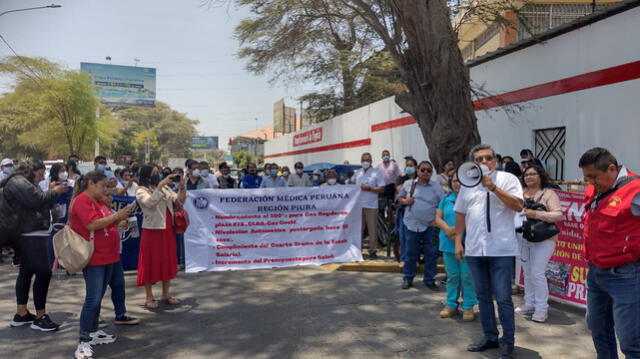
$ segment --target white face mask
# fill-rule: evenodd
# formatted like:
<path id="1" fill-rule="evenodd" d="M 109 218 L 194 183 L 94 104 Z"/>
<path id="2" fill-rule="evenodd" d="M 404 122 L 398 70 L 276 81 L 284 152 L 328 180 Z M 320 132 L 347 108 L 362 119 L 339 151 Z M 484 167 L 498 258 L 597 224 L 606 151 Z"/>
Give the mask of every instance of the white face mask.
<path id="1" fill-rule="evenodd" d="M 299 175 L 303 173 L 303 169 L 296 169 L 296 173 Z"/>
<path id="2" fill-rule="evenodd" d="M 290 173 L 288 171 L 284 171 L 283 173 L 282 171 L 282 176 L 286 177 L 289 176 Z"/>
<path id="3" fill-rule="evenodd" d="M 366 161 L 362 161 L 364 162 L 361 162 L 361 164 L 364 169 L 368 169 L 370 167 L 371 163 Z"/>
<path id="4" fill-rule="evenodd" d="M 327 181 L 328 184 L 331 185 L 335 185 L 337 181 L 337 179 L 335 178 L 329 178 Z"/>
<path id="5" fill-rule="evenodd" d="M 200 175 L 200 171 L 199 169 L 196 169 L 192 170 L 192 176 L 195 177 L 199 177 Z"/>
<path id="6" fill-rule="evenodd" d="M 200 174 L 202 177 L 207 177 L 209 174 L 209 170 L 204 169 L 206 170 L 202 170 L 201 169 Z"/>
<path id="7" fill-rule="evenodd" d="M 68 173 L 66 172 L 59 172 L 58 177 L 61 181 L 66 181 L 68 178 Z"/>

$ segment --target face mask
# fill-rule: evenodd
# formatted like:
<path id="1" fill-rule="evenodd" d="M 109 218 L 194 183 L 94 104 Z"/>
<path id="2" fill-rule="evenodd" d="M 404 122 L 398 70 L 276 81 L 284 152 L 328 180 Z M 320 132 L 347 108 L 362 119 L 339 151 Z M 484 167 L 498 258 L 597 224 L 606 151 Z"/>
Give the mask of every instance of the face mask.
<path id="1" fill-rule="evenodd" d="M 196 169 L 192 170 L 192 176 L 195 177 L 199 177 L 200 175 L 200 171 L 199 169 Z"/>
<path id="2" fill-rule="evenodd" d="M 98 171 L 103 172 L 106 170 L 106 165 L 100 164 L 96 167 L 97 172 Z"/>
<path id="3" fill-rule="evenodd" d="M 62 181 L 66 181 L 68 178 L 68 173 L 66 172 L 61 172 L 58 174 L 58 178 Z"/>
<path id="4" fill-rule="evenodd" d="M 200 173 L 200 175 L 203 177 L 207 177 L 209 174 L 209 170 L 203 169 L 205 170 L 201 170 Z"/>
<path id="5" fill-rule="evenodd" d="M 370 167 L 371 163 L 366 161 L 363 161 L 361 164 L 364 169 L 368 169 Z"/>
<path id="6" fill-rule="evenodd" d="M 312 176 L 312 181 L 317 182 L 319 181 L 319 176 L 315 175 Z"/>
<path id="7" fill-rule="evenodd" d="M 289 176 L 289 172 L 287 171 L 285 171 L 281 174 L 286 177 L 287 176 Z"/>
<path id="8" fill-rule="evenodd" d="M 271 171 L 271 175 L 273 176 L 277 176 L 278 174 L 278 169 L 272 169 Z"/>
<path id="9" fill-rule="evenodd" d="M 158 176 L 160 180 L 164 179 L 164 175 L 161 173 L 162 174 L 158 174 Z"/>
<path id="10" fill-rule="evenodd" d="M 412 175 L 416 173 L 416 171 L 415 167 L 406 167 L 404 171 L 406 175 Z"/>
<path id="11" fill-rule="evenodd" d="M 385 156 L 382 158 L 384 162 L 386 162 L 390 161 L 390 157 L 389 156 Z"/>
<path id="12" fill-rule="evenodd" d="M 337 179 L 335 178 L 329 178 L 327 181 L 328 184 L 331 185 L 335 185 L 337 181 Z"/>
<path id="13" fill-rule="evenodd" d="M 14 169 L 13 167 L 7 167 L 2 170 L 4 174 L 8 175 L 12 173 Z"/>
<path id="14" fill-rule="evenodd" d="M 150 177 L 150 184 L 155 186 L 159 184 L 161 180 L 160 175 L 157 174 Z"/>
<path id="15" fill-rule="evenodd" d="M 297 168 L 296 171 L 296 173 L 300 175 L 301 174 L 303 173 L 303 169 Z"/>
<path id="16" fill-rule="evenodd" d="M 123 181 L 121 182 L 123 186 L 127 186 L 129 182 L 130 181 Z"/>

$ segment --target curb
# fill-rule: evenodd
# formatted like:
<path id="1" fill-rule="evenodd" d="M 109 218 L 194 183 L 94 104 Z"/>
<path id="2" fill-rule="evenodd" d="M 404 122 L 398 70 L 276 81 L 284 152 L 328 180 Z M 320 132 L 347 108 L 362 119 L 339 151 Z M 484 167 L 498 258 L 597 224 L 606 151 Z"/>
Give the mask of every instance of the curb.
<path id="1" fill-rule="evenodd" d="M 367 272 L 390 272 L 401 273 L 402 271 L 397 262 L 385 262 L 365 261 L 363 262 L 339 263 L 328 264 L 323 266 L 326 269 L 332 271 L 344 271 Z M 438 263 L 438 273 L 444 273 L 444 265 Z M 423 267 L 421 264 L 418 269 L 418 272 L 423 272 Z"/>

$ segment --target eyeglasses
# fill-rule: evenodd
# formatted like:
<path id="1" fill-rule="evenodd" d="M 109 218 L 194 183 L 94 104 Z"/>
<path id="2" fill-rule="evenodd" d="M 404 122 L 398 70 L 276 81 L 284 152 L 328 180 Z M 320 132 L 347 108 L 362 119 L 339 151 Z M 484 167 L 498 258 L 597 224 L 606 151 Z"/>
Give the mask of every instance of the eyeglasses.
<path id="1" fill-rule="evenodd" d="M 434 171 L 432 169 L 428 168 L 422 168 L 421 167 L 420 172 L 424 172 L 422 173 L 426 172 L 431 173 Z"/>
<path id="2" fill-rule="evenodd" d="M 524 177 L 531 177 L 538 176 L 538 173 L 537 172 L 533 172 L 531 173 L 527 173 L 522 176 Z"/>
<path id="3" fill-rule="evenodd" d="M 474 159 L 474 162 L 479 163 L 483 161 L 483 160 L 490 161 L 494 160 L 495 156 L 493 155 L 486 155 L 484 156 L 475 157 Z"/>

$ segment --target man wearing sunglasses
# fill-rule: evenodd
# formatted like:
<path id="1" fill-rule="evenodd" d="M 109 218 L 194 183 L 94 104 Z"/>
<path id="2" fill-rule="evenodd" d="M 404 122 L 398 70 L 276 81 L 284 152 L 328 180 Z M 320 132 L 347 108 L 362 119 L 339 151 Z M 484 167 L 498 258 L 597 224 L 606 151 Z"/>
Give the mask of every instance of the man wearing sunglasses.
<path id="1" fill-rule="evenodd" d="M 481 185 L 472 188 L 461 187 L 454 209 L 456 213 L 455 254 L 460 262 L 465 255 L 472 275 L 479 303 L 480 316 L 484 335 L 479 341 L 470 345 L 467 350 L 473 352 L 480 352 L 492 348 L 501 348 L 501 359 L 513 358 L 515 335 L 515 327 L 514 308 L 511 295 L 511 281 L 513 270 L 513 259 L 519 252 L 519 245 L 515 230 L 515 215 L 523 209 L 523 190 L 518 178 L 509 172 L 496 171 L 497 159 L 494 151 L 489 145 L 479 144 L 471 150 L 470 157 L 476 164 L 486 166 L 490 172 L 482 178 Z M 500 321 L 504 335 L 498 340 L 499 334 L 496 322 L 493 298 L 497 302 Z M 462 240 L 466 230 L 464 247 Z"/>
<path id="2" fill-rule="evenodd" d="M 413 280 L 417 273 L 417 264 L 420 253 L 420 245 L 422 242 L 424 253 L 424 273 L 423 282 L 430 290 L 439 290 L 433 279 L 437 273 L 437 248 L 433 242 L 434 229 L 431 225 L 435 220 L 436 212 L 439 202 L 444 196 L 444 191 L 438 182 L 431 180 L 433 172 L 433 165 L 428 161 L 422 161 L 418 166 L 417 178 L 405 181 L 398 197 L 398 202 L 405 206 L 403 223 L 406 239 L 406 261 L 403 267 L 403 289 L 407 289 L 413 285 Z"/>

